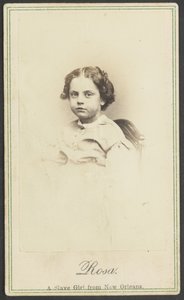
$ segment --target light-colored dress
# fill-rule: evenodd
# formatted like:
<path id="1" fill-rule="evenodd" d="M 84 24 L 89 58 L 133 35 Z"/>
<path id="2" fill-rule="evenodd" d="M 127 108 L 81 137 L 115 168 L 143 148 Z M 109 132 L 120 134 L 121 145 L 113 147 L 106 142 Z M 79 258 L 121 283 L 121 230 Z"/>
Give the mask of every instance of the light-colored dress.
<path id="1" fill-rule="evenodd" d="M 123 217 L 126 213 L 125 208 L 128 202 L 132 201 L 132 189 L 133 187 L 137 160 L 136 151 L 132 144 L 127 140 L 122 131 L 115 123 L 104 115 L 101 115 L 95 122 L 88 124 L 83 124 L 78 120 L 74 121 L 64 128 L 58 154 L 57 167 L 54 172 L 53 189 L 57 211 L 54 222 L 55 228 L 60 234 L 62 238 L 57 246 L 59 250 L 85 250 L 96 251 L 117 249 L 120 237 L 117 233 L 123 225 Z"/>
<path id="2" fill-rule="evenodd" d="M 133 148 L 131 143 L 126 139 L 122 131 L 116 123 L 111 120 L 104 115 L 101 115 L 97 120 L 92 123 L 86 124 L 81 123 L 80 120 L 73 121 L 63 130 L 63 134 L 60 154 L 61 154 L 60 159 L 63 160 L 63 164 L 70 162 L 78 164 L 88 162 L 92 162 L 102 166 L 106 166 L 108 159 L 108 155 L 116 146 L 127 151 L 132 151 Z"/>

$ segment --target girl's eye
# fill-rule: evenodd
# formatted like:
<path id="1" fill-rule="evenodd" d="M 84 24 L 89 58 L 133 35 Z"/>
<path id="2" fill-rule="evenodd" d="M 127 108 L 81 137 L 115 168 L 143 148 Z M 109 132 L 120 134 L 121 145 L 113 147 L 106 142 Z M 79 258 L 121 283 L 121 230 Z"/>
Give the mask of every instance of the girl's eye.
<path id="1" fill-rule="evenodd" d="M 74 91 L 73 90 L 70 94 L 71 97 L 74 98 L 78 97 L 78 92 Z"/>
<path id="2" fill-rule="evenodd" d="M 86 97 L 90 97 L 94 95 L 92 92 L 88 91 L 86 91 L 85 94 Z"/>

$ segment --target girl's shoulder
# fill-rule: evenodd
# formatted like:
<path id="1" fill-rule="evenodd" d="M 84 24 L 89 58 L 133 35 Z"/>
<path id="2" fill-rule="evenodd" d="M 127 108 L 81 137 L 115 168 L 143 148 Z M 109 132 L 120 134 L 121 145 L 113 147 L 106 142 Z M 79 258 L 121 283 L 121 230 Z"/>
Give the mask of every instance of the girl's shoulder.
<path id="1" fill-rule="evenodd" d="M 102 121 L 101 124 L 101 131 L 104 138 L 108 141 L 109 147 L 110 148 L 115 144 L 120 143 L 124 145 L 127 149 L 131 149 L 132 148 L 132 144 L 125 136 L 125 135 L 121 129 L 114 121 L 107 117 L 108 116 L 103 115 Z"/>

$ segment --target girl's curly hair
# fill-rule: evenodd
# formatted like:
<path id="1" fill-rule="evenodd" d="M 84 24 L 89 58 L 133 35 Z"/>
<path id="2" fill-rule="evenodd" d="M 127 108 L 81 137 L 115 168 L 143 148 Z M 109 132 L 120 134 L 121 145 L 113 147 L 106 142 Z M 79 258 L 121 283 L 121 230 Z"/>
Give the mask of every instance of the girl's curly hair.
<path id="1" fill-rule="evenodd" d="M 101 98 L 105 103 L 105 104 L 101 106 L 101 109 L 104 110 L 113 102 L 115 101 L 114 89 L 113 85 L 109 79 L 108 78 L 108 74 L 100 69 L 100 68 L 96 66 L 96 67 L 89 66 L 87 67 L 79 68 L 74 70 L 70 73 L 66 75 L 64 87 L 61 96 L 62 99 L 69 99 L 69 94 L 70 84 L 73 79 L 77 77 L 84 76 L 84 77 L 92 79 L 93 82 L 97 87 L 99 91 Z"/>

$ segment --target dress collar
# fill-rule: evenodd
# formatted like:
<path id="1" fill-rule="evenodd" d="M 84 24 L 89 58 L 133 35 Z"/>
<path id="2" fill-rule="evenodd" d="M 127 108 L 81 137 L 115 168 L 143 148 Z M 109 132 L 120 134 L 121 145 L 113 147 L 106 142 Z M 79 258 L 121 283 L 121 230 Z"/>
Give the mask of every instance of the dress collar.
<path id="1" fill-rule="evenodd" d="M 98 119 L 91 123 L 84 123 L 84 124 L 78 119 L 77 123 L 80 128 L 91 128 L 96 126 L 97 125 L 102 125 L 106 124 L 106 119 L 108 118 L 104 115 L 100 115 Z"/>

